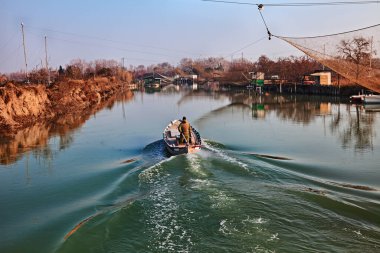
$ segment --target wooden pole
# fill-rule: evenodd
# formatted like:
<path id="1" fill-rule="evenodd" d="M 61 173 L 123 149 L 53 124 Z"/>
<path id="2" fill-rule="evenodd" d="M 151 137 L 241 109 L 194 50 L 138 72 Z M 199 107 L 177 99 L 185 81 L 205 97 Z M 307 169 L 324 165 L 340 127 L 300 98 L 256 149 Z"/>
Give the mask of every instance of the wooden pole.
<path id="1" fill-rule="evenodd" d="M 24 28 L 24 24 L 22 22 L 21 25 L 22 33 L 23 45 L 24 53 L 25 69 L 25 75 L 28 82 L 28 74 L 27 59 L 26 49 L 25 42 Z"/>
<path id="2" fill-rule="evenodd" d="M 48 65 L 48 61 L 47 48 L 47 36 L 45 36 L 45 59 L 46 69 L 48 77 L 48 85 L 50 85 L 50 73 Z"/>

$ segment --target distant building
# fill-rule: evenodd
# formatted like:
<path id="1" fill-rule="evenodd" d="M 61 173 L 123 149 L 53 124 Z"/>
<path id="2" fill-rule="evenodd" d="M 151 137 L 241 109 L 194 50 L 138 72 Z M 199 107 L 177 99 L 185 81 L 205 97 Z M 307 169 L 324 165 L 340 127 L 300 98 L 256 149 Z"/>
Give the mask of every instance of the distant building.
<path id="1" fill-rule="evenodd" d="M 329 71 L 316 71 L 313 73 L 308 75 L 304 75 L 302 79 L 302 84 L 307 85 L 332 85 L 331 76 L 331 72 Z"/>
<path id="2" fill-rule="evenodd" d="M 177 75 L 175 78 L 175 83 L 179 85 L 193 85 L 197 83 L 198 77 L 197 75 L 191 75 L 181 76 Z"/>
<path id="3" fill-rule="evenodd" d="M 167 85 L 173 82 L 174 81 L 170 78 L 162 75 L 158 73 L 147 73 L 143 75 L 143 82 L 145 87 L 159 87 Z"/>
<path id="4" fill-rule="evenodd" d="M 249 72 L 250 75 L 251 73 L 251 79 L 262 80 L 266 79 L 265 78 L 265 73 L 263 72 Z"/>
<path id="5" fill-rule="evenodd" d="M 279 75 L 272 75 L 270 79 L 273 80 L 279 80 L 279 78 L 280 80 Z"/>
<path id="6" fill-rule="evenodd" d="M 330 85 L 332 84 L 331 79 L 331 72 L 327 71 L 319 71 L 314 73 L 310 75 L 316 78 L 315 79 L 316 84 L 323 85 Z"/>
<path id="7" fill-rule="evenodd" d="M 314 76 L 310 75 L 304 75 L 302 78 L 302 84 L 305 85 L 312 85 L 316 84 L 316 81 Z"/>

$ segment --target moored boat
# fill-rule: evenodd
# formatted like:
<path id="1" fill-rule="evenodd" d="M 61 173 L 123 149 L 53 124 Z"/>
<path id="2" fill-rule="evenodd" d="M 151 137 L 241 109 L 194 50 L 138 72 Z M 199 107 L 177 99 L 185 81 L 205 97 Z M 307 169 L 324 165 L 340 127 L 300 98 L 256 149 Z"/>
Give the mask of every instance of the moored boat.
<path id="1" fill-rule="evenodd" d="M 353 103 L 363 103 L 364 99 L 363 101 L 365 95 L 359 95 L 361 94 L 357 95 L 350 96 L 350 101 Z"/>
<path id="2" fill-rule="evenodd" d="M 176 155 L 188 153 L 193 153 L 200 150 L 201 148 L 201 138 L 199 133 L 192 126 L 191 129 L 191 134 L 190 138 L 189 143 L 180 143 L 180 137 L 181 133 L 179 132 L 178 127 L 182 121 L 178 120 L 174 120 L 170 122 L 170 123 L 164 130 L 163 134 L 163 138 L 165 145 L 166 148 L 171 155 Z"/>
<path id="3" fill-rule="evenodd" d="M 363 98 L 363 102 L 366 104 L 375 104 L 380 103 L 380 95 L 365 95 Z"/>

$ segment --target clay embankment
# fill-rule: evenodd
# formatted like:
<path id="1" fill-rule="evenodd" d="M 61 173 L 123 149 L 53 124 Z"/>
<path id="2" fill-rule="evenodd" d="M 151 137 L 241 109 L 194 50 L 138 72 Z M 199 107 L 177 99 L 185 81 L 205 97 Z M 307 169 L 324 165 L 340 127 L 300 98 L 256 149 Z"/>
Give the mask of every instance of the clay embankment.
<path id="1" fill-rule="evenodd" d="M 97 79 L 87 81 L 71 80 L 54 84 L 52 87 L 48 88 L 42 85 L 16 86 L 9 83 L 4 87 L 0 87 L 0 138 L 0 163 L 4 164 L 8 164 L 17 160 L 19 155 L 37 147 L 47 147 L 49 138 L 57 134 L 60 138 L 60 146 L 65 147 L 70 139 L 67 134 L 72 130 L 79 127 L 94 113 L 106 106 L 112 106 L 115 101 L 123 99 L 126 100 L 132 98 L 133 94 L 130 90 L 123 90 L 123 85 L 107 78 L 95 78 Z"/>

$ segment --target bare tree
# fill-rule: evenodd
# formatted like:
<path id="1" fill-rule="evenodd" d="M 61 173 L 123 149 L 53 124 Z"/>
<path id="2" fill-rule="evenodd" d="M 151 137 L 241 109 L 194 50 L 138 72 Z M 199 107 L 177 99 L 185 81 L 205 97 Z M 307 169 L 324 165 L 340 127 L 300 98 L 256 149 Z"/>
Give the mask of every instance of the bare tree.
<path id="1" fill-rule="evenodd" d="M 356 66 L 356 79 L 358 79 L 361 71 L 362 71 L 361 65 L 368 65 L 370 60 L 371 55 L 370 46 L 370 40 L 363 37 L 356 37 L 351 40 L 341 40 L 340 44 L 337 47 L 339 53 L 341 53 L 342 57 L 347 60 L 355 64 Z"/>

